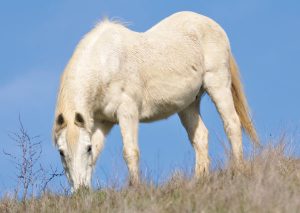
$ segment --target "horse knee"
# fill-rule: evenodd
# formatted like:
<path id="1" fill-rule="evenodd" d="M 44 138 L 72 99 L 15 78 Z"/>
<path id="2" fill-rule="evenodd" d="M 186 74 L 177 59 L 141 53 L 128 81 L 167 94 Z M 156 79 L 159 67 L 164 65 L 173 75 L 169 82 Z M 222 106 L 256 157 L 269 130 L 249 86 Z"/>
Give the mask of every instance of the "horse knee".
<path id="1" fill-rule="evenodd" d="M 131 165 L 132 164 L 137 164 L 137 163 L 139 160 L 139 152 L 138 148 L 132 148 L 134 147 L 129 148 L 125 148 L 125 146 L 123 150 L 123 155 L 125 160 L 127 164 Z"/>

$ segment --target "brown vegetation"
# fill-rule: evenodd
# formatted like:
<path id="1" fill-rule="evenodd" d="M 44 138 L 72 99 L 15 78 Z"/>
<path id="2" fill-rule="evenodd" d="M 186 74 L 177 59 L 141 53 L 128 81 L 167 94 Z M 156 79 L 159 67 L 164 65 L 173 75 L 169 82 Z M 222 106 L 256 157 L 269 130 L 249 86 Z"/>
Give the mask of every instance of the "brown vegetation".
<path id="1" fill-rule="evenodd" d="M 51 193 L 46 193 L 40 197 L 28 199 L 24 202 L 9 198 L 2 198 L 0 205 L 0 212 L 153 212 L 253 212 L 300 212 L 300 162 L 286 153 L 285 146 L 281 145 L 275 147 L 269 146 L 253 156 L 245 164 L 243 168 L 238 168 L 231 166 L 213 171 L 206 177 L 197 182 L 191 180 L 182 174 L 177 173 L 164 183 L 158 186 L 147 183 L 142 184 L 138 187 L 125 187 L 119 190 L 107 188 L 91 192 L 84 190 L 78 192 L 71 196 L 64 196 Z"/>

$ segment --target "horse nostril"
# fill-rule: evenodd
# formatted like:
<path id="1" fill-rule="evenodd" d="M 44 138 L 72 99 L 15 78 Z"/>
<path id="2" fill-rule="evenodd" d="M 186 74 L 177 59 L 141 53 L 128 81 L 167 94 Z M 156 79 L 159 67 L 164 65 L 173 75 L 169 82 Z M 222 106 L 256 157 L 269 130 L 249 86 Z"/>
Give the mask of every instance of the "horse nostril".
<path id="1" fill-rule="evenodd" d="M 90 155 L 92 151 L 92 146 L 90 144 L 87 148 L 87 151 Z"/>

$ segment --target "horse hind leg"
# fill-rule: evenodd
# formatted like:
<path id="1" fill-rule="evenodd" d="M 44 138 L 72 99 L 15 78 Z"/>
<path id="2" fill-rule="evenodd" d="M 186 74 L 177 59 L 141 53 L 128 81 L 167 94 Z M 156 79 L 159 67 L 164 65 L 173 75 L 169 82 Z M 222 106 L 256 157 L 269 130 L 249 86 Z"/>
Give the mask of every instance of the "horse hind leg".
<path id="1" fill-rule="evenodd" d="M 242 136 L 241 127 L 241 123 L 238 115 L 235 108 L 233 98 L 231 91 L 231 78 L 229 69 L 227 67 L 223 67 L 225 68 L 219 69 L 215 72 L 209 72 L 205 73 L 204 80 L 204 84 L 206 92 L 208 93 L 215 105 L 222 119 L 225 131 L 230 142 L 232 149 L 232 153 L 235 163 L 240 164 L 243 159 Z"/>
<path id="2" fill-rule="evenodd" d="M 195 177 L 196 179 L 204 175 L 209 173 L 209 165 L 210 161 L 208 155 L 208 131 L 203 122 L 200 115 L 199 111 L 199 107 L 201 95 L 199 95 L 197 99 L 190 105 L 186 108 L 180 112 L 178 114 L 180 118 L 182 124 L 185 128 L 188 134 L 189 139 L 195 151 Z"/>

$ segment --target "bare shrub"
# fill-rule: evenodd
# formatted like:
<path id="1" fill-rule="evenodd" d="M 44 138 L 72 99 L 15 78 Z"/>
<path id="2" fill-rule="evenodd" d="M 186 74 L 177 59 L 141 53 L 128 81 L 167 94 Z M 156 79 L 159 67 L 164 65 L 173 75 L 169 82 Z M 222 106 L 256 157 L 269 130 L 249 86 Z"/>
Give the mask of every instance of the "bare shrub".
<path id="1" fill-rule="evenodd" d="M 62 176 L 64 172 L 58 172 L 58 168 L 54 169 L 50 165 L 50 171 L 47 171 L 44 166 L 40 162 L 42 151 L 42 146 L 41 141 L 39 136 L 30 136 L 27 131 L 24 127 L 19 115 L 19 128 L 17 132 L 13 132 L 8 135 L 10 137 L 19 151 L 15 153 L 6 152 L 4 149 L 3 152 L 12 162 L 15 167 L 17 180 L 16 181 L 15 193 L 15 198 L 21 197 L 24 202 L 28 197 L 32 197 L 46 191 L 48 185 L 54 178 Z"/>

